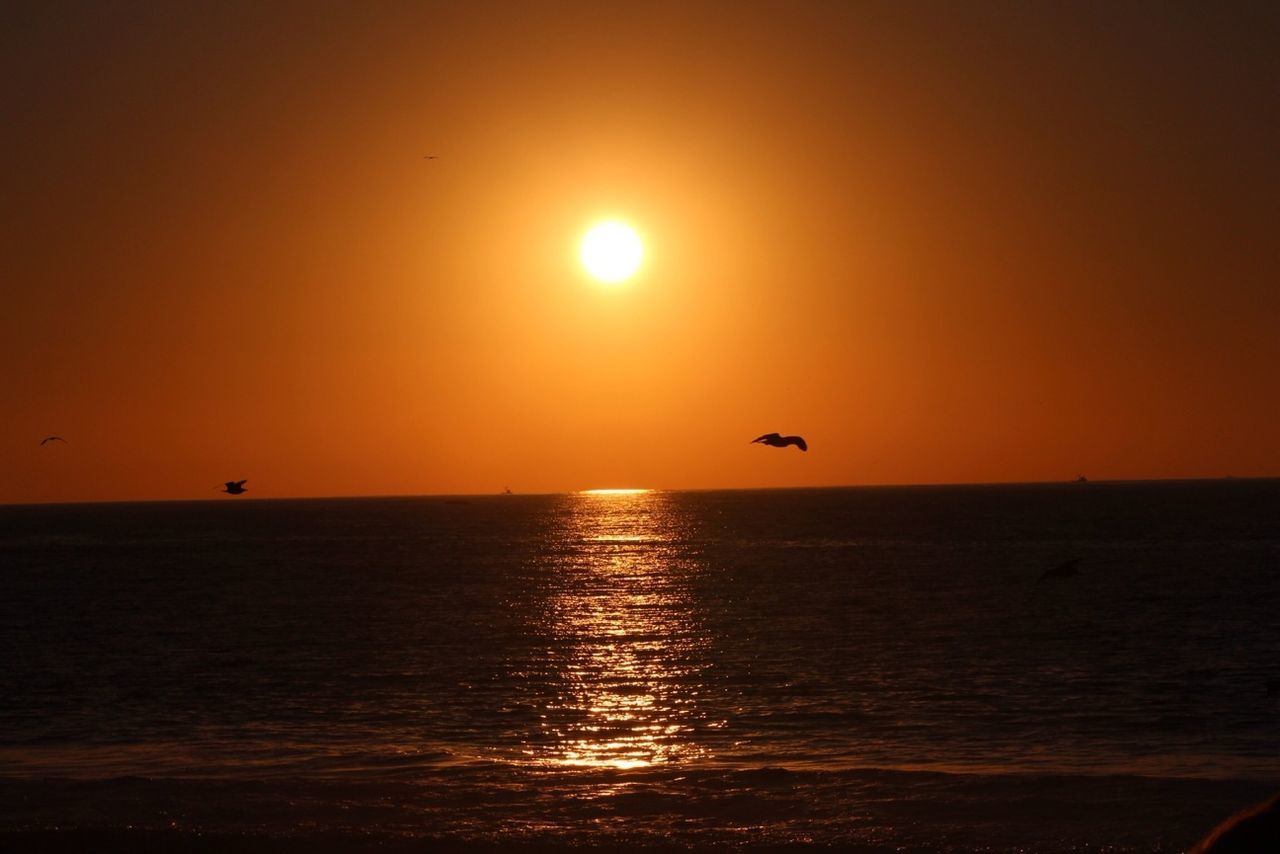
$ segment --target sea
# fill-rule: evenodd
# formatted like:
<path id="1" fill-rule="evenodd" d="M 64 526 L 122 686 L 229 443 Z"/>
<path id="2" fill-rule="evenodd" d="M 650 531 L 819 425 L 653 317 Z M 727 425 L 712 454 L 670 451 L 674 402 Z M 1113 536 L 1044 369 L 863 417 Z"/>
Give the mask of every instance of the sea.
<path id="1" fill-rule="evenodd" d="M 568 494 L 79 504 L 0 507 L 0 846 L 9 850 L 369 850 L 824 847 L 866 852 L 1182 852 L 1227 816 L 1280 790 L 1280 480 L 692 491 L 606 491 Z"/>

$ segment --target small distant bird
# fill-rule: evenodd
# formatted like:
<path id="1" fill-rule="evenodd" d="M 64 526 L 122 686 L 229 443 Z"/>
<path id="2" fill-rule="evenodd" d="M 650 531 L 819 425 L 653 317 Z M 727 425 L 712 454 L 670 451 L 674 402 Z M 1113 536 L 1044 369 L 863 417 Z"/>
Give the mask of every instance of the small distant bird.
<path id="1" fill-rule="evenodd" d="M 807 452 L 807 444 L 803 437 L 797 436 L 782 436 L 776 432 L 763 435 L 755 439 L 750 443 L 762 443 L 769 446 L 782 448 L 793 445 L 798 447 L 802 451 Z"/>
<path id="2" fill-rule="evenodd" d="M 242 494 L 247 491 L 243 485 L 248 481 L 247 480 L 233 481 L 225 482 L 224 489 L 219 491 L 234 495 Z"/>
<path id="3" fill-rule="evenodd" d="M 1043 572 L 1039 577 L 1039 581 L 1051 578 L 1062 578 L 1074 576 L 1078 574 L 1078 565 L 1081 560 L 1077 558 L 1066 562 Z"/>
<path id="4" fill-rule="evenodd" d="M 60 436 L 55 435 L 51 435 L 41 440 L 39 444 L 43 446 L 44 445 L 50 442 L 56 441 L 60 441 L 66 443 L 66 440 Z"/>
<path id="5" fill-rule="evenodd" d="M 422 158 L 428 160 L 439 159 L 439 155 L 426 155 Z"/>

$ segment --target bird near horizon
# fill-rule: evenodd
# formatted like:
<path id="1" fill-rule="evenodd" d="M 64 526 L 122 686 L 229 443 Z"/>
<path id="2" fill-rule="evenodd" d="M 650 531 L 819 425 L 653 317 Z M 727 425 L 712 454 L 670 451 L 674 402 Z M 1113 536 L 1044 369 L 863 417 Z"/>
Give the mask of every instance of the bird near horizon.
<path id="1" fill-rule="evenodd" d="M 793 445 L 797 447 L 802 451 L 807 452 L 807 444 L 804 438 L 800 436 L 782 436 L 776 432 L 762 435 L 751 441 L 751 443 L 761 443 L 768 446 L 781 448 Z"/>
<path id="2" fill-rule="evenodd" d="M 233 495 L 238 495 L 248 491 L 244 488 L 244 484 L 248 481 L 247 480 L 229 481 L 224 484 L 224 488 L 220 491 Z"/>
<path id="3" fill-rule="evenodd" d="M 51 435 L 42 439 L 39 444 L 43 446 L 44 445 L 50 442 L 59 441 L 64 443 L 68 443 L 63 437 L 55 435 Z"/>

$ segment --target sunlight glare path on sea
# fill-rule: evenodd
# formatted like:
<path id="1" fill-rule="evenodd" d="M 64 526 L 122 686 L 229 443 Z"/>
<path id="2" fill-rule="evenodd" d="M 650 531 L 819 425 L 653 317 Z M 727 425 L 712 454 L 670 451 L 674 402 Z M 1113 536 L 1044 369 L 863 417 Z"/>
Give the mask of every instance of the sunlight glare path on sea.
<path id="1" fill-rule="evenodd" d="M 563 524 L 556 534 L 559 570 L 553 574 L 538 630 L 558 641 L 548 653 L 550 692 L 538 733 L 524 747 L 525 755 L 541 766 L 632 769 L 704 757 L 707 751 L 693 736 L 695 725 L 707 726 L 697 702 L 704 671 L 709 667 L 707 633 L 692 604 L 686 581 L 700 567 L 680 548 L 688 522 L 668 495 L 644 490 L 608 490 L 569 495 Z"/>

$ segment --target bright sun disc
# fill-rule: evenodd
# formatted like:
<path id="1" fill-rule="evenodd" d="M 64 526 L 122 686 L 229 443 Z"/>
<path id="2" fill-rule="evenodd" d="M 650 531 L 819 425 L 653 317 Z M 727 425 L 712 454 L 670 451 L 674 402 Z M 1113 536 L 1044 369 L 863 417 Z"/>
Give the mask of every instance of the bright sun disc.
<path id="1" fill-rule="evenodd" d="M 643 246 L 637 233 L 628 226 L 619 222 L 604 222 L 591 228 L 583 238 L 580 255 L 583 265 L 593 277 L 602 282 L 617 283 L 629 277 L 637 270 L 643 255 Z"/>

